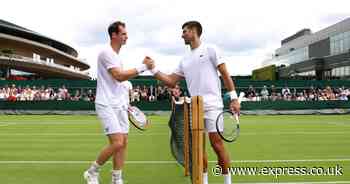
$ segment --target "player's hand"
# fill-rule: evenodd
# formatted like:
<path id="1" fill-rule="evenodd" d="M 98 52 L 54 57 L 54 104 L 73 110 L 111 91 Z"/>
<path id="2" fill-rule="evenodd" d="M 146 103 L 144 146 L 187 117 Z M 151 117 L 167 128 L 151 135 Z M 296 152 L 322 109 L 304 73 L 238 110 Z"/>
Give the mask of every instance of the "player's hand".
<path id="1" fill-rule="evenodd" d="M 150 70 L 153 69 L 155 67 L 154 60 L 148 56 L 146 56 L 143 61 L 143 65 L 144 64 L 148 67 L 146 68 Z"/>
<path id="2" fill-rule="evenodd" d="M 238 100 L 239 99 L 235 99 L 231 101 L 230 104 L 230 108 L 231 112 L 239 114 L 240 112 L 240 104 Z"/>

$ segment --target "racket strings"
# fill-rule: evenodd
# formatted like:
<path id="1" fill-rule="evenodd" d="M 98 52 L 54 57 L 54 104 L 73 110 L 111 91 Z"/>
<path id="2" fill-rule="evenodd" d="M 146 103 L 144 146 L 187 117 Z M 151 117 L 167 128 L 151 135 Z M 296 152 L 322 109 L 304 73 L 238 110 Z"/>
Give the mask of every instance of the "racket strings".
<path id="1" fill-rule="evenodd" d="M 232 112 L 228 111 L 224 111 L 218 116 L 217 121 L 217 130 L 221 137 L 222 138 L 226 141 L 229 142 L 233 142 L 239 135 L 239 119 L 237 114 L 233 114 Z M 223 127 L 220 126 L 222 123 Z"/>
<path id="2" fill-rule="evenodd" d="M 136 107 L 134 106 L 128 108 L 129 117 L 129 121 L 137 128 L 142 130 L 146 128 L 149 123 L 149 120 L 148 122 L 147 118 L 143 112 Z"/>

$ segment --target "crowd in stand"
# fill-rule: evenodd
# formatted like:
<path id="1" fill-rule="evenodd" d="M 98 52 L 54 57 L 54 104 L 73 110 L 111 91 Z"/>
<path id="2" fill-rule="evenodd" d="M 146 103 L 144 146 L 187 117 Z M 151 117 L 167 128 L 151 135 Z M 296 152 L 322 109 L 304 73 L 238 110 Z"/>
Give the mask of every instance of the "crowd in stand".
<path id="1" fill-rule="evenodd" d="M 273 84 L 271 87 L 264 86 L 260 91 L 255 90 L 253 86 L 249 86 L 248 90 L 245 91 L 245 101 L 268 101 L 266 100 L 274 101 L 278 100 L 293 101 L 316 101 L 337 100 L 341 100 L 346 101 L 350 99 L 350 89 L 346 89 L 344 86 L 340 88 L 331 88 L 329 85 L 324 88 L 316 88 L 312 86 L 307 89 L 303 88 L 304 89 L 291 88 L 291 89 L 287 86 L 283 87 L 281 90 L 277 90 Z"/>
<path id="2" fill-rule="evenodd" d="M 90 89 L 83 91 L 85 90 L 75 90 L 73 94 L 69 93 L 68 89 L 63 85 L 63 86 L 57 89 L 54 89 L 50 87 L 41 86 L 41 87 L 32 86 L 32 87 L 28 86 L 24 87 L 18 86 L 18 87 L 14 84 L 10 85 L 12 86 L 8 86 L 0 87 L 0 101 L 38 101 L 59 100 L 57 101 L 66 100 L 78 101 L 80 100 L 89 101 L 93 101 L 95 100 L 95 96 L 94 92 Z"/>
<path id="3" fill-rule="evenodd" d="M 138 85 L 137 86 L 133 88 L 130 92 L 130 101 L 132 102 L 147 101 L 152 102 L 154 101 L 169 100 L 172 95 L 172 89 L 165 86 L 155 86 L 151 85 L 147 87 L 148 86 L 143 85 L 142 87 Z"/>
<path id="4" fill-rule="evenodd" d="M 300 88 L 290 88 L 286 86 L 281 89 L 277 89 L 273 84 L 269 87 L 265 86 L 259 89 L 256 89 L 252 86 L 244 90 L 238 89 L 238 91 L 245 93 L 243 101 L 274 101 L 278 100 L 293 101 L 314 101 L 337 100 L 341 100 L 348 101 L 350 98 L 350 89 L 345 87 L 335 88 L 328 86 L 324 88 L 316 88 L 312 86 L 308 88 L 298 89 Z M 0 101 L 35 101 L 58 100 L 85 101 L 89 101 L 93 102 L 95 99 L 95 91 L 92 89 L 67 89 L 64 85 L 57 89 L 41 86 L 42 87 L 31 86 L 22 87 L 13 84 L 9 86 L 0 87 Z M 185 90 L 181 89 L 179 85 L 172 89 L 161 85 L 157 86 L 149 85 L 151 86 L 142 85 L 144 86 L 135 85 L 130 91 L 130 101 L 133 102 L 147 101 L 151 102 L 156 101 L 167 100 L 178 101 L 180 97 L 186 95 Z"/>

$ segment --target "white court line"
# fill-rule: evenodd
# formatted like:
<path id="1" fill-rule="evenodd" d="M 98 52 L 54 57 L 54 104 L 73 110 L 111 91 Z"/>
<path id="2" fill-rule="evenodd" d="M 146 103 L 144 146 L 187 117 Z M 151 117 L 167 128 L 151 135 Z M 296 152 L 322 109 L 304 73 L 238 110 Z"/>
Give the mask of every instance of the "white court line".
<path id="1" fill-rule="evenodd" d="M 8 123 L 6 124 L 0 124 L 0 127 L 3 127 L 12 125 L 14 124 Z"/>
<path id="2" fill-rule="evenodd" d="M 102 133 L 0 133 L 0 136 L 104 136 L 105 134 L 101 132 Z M 130 132 L 128 136 L 150 136 L 169 135 L 169 133 L 155 133 L 149 134 L 140 132 L 138 133 L 134 133 L 134 131 L 131 135 Z"/>
<path id="3" fill-rule="evenodd" d="M 22 125 L 90 125 L 88 124 L 96 125 L 94 124 L 99 125 L 101 121 L 97 120 L 93 122 L 89 122 L 89 120 L 86 121 L 82 120 L 75 120 L 77 121 L 65 122 L 54 122 L 48 121 L 34 122 L 30 121 L 30 122 L 23 121 L 23 122 L 18 121 L 12 122 L 14 121 L 4 122 L 0 122 L 0 124 L 8 123 Z M 151 126 L 156 125 L 168 126 L 168 123 L 158 122 L 159 121 L 155 122 L 152 121 L 151 124 Z M 168 121 L 167 119 L 166 121 Z"/>
<path id="4" fill-rule="evenodd" d="M 300 131 L 296 132 L 266 132 L 260 133 L 246 132 L 239 133 L 242 135 L 316 135 L 318 134 L 323 135 L 340 134 L 349 134 L 350 132 L 350 131 L 339 131 L 331 132 L 321 131 L 317 132 L 305 131 Z"/>
<path id="5" fill-rule="evenodd" d="M 300 160 L 234 160 L 230 162 L 232 163 L 270 163 L 291 162 L 349 162 L 350 158 L 346 159 L 320 159 Z M 83 164 L 90 163 L 93 161 L 0 161 L 0 164 Z M 173 164 L 178 162 L 171 160 L 167 161 L 126 161 L 126 164 Z M 217 163 L 217 161 L 209 161 L 209 163 Z"/>
<path id="6" fill-rule="evenodd" d="M 350 126 L 350 123 L 348 122 L 328 122 L 327 124 L 339 126 Z"/>
<path id="7" fill-rule="evenodd" d="M 13 122 L 14 121 L 11 121 L 7 122 L 0 122 L 0 124 L 4 124 L 5 123 L 10 124 L 27 125 L 60 125 L 65 124 L 69 125 L 84 124 L 94 124 L 91 122 L 82 121 L 70 122 L 51 122 L 47 121 L 35 122 L 27 122 L 25 121 L 21 122 L 17 121 Z"/>
<path id="8" fill-rule="evenodd" d="M 252 182 L 246 183 L 237 183 L 240 184 L 277 184 L 275 183 L 282 184 L 335 184 L 339 183 L 342 184 L 346 183 L 350 183 L 350 181 L 320 181 L 322 182 L 316 181 L 312 181 L 314 182 L 270 182 L 272 183 L 264 182 L 258 182 L 250 183 Z M 221 183 L 212 183 L 215 184 L 223 184 Z"/>
<path id="9" fill-rule="evenodd" d="M 260 133 L 246 132 L 241 133 L 241 135 L 248 135 L 246 136 L 255 135 L 313 135 L 317 134 L 324 135 L 328 135 L 349 134 L 350 132 L 350 131 L 341 131 L 337 132 L 268 132 Z M 97 136 L 104 135 L 103 133 L 1 133 L 0 136 Z M 139 135 L 146 136 L 150 136 L 154 135 L 156 136 L 163 135 L 168 135 L 171 133 L 137 133 L 131 132 L 133 133 L 128 135 L 130 136 Z"/>
<path id="10" fill-rule="evenodd" d="M 6 126 L 15 125 L 19 123 L 11 122 L 0 122 L 0 126 Z"/>

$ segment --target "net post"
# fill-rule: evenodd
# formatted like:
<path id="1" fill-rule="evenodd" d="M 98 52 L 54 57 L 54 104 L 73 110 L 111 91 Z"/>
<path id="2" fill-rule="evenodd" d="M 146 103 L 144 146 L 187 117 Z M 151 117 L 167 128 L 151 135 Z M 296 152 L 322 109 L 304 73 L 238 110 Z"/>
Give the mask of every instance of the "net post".
<path id="1" fill-rule="evenodd" d="M 203 98 L 200 96 L 195 96 L 191 98 L 192 106 L 192 130 L 193 134 L 192 143 L 192 183 L 195 184 L 203 184 L 203 166 L 204 138 L 203 134 L 204 126 L 204 115 L 203 102 Z"/>
<path id="2" fill-rule="evenodd" d="M 187 102 L 185 100 L 184 105 L 184 144 L 184 167 L 185 171 L 184 175 L 187 176 L 191 175 L 190 174 L 190 160 L 189 146 L 188 141 L 189 143 L 189 106 Z"/>

